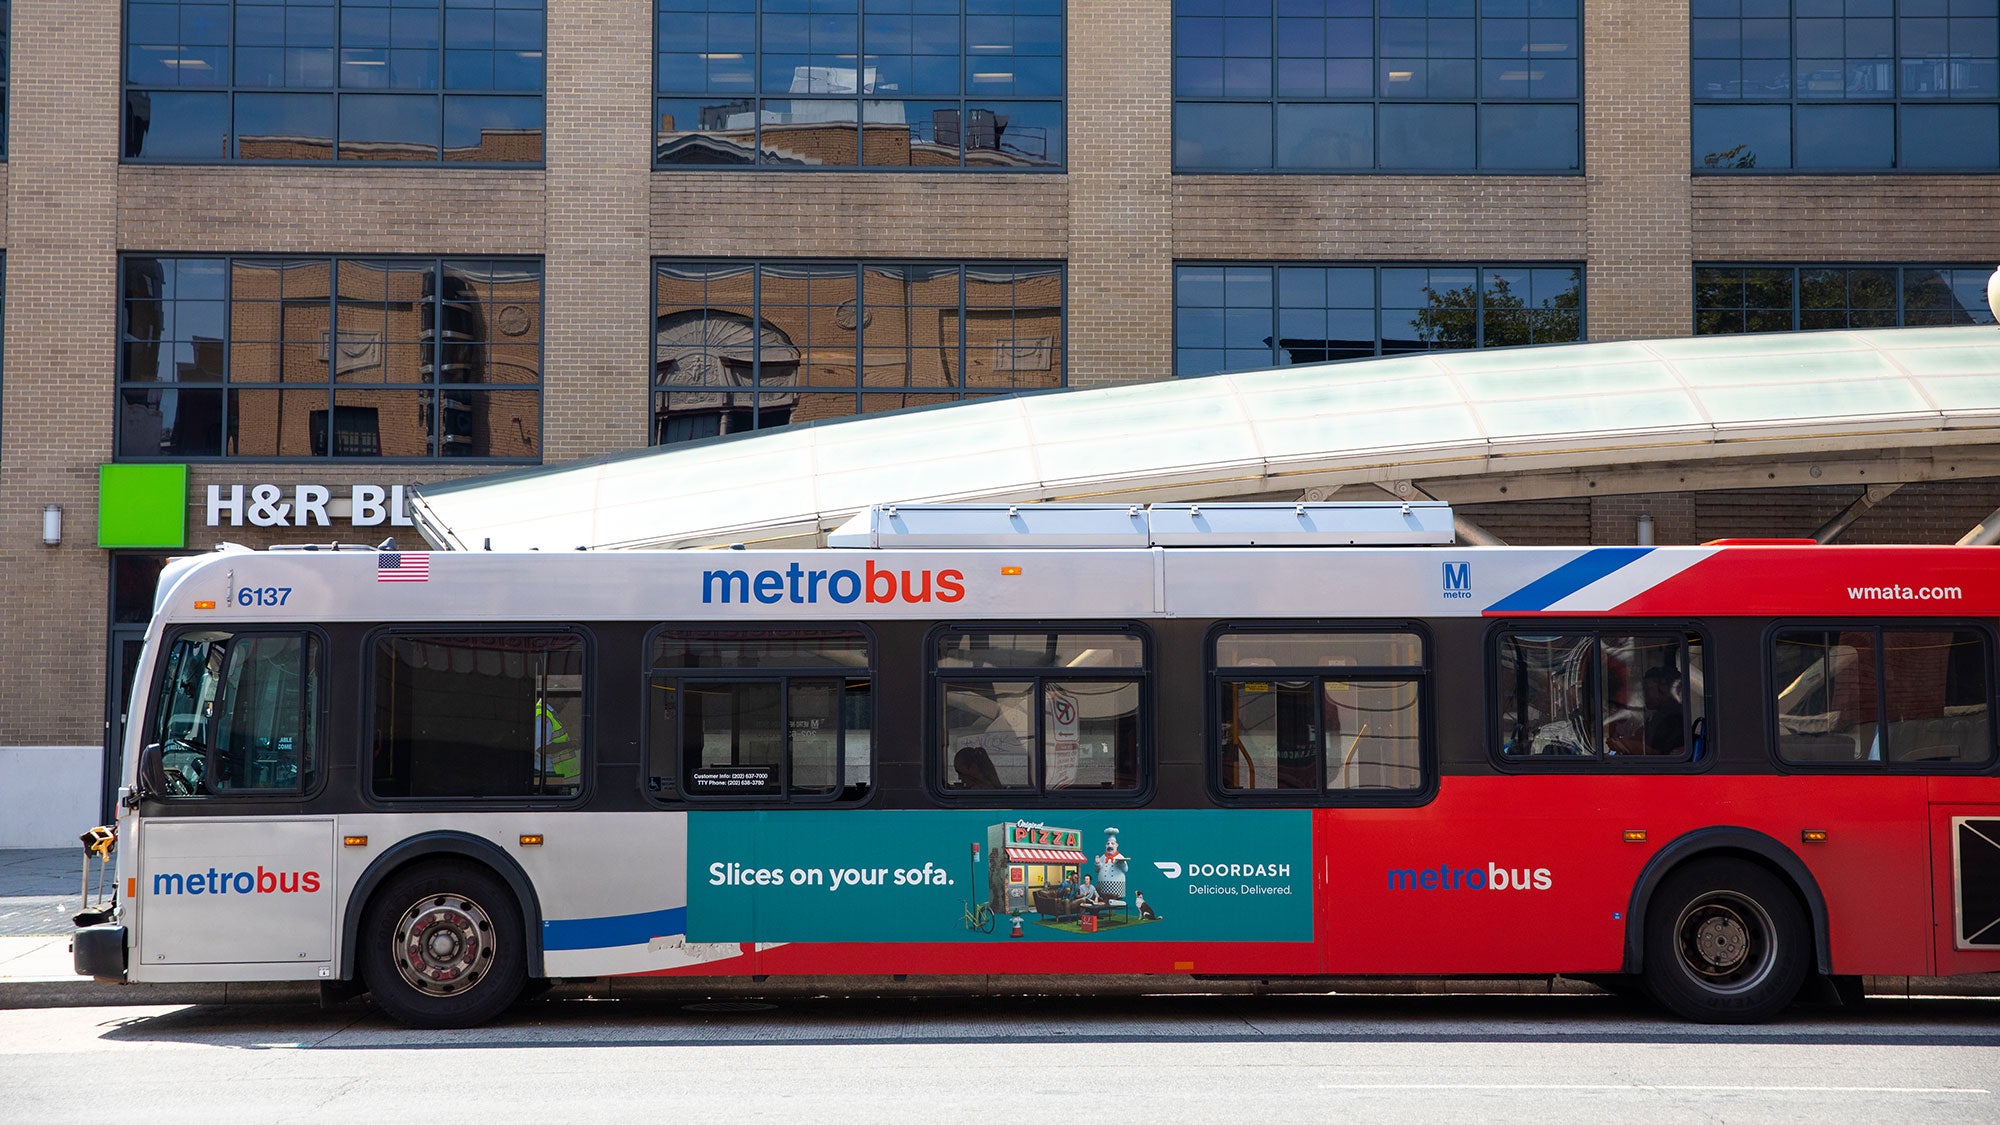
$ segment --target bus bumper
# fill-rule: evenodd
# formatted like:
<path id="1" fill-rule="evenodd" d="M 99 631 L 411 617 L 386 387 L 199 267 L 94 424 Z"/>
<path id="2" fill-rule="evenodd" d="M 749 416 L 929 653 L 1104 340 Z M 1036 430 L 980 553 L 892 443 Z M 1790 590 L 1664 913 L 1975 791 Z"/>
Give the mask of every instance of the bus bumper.
<path id="1" fill-rule="evenodd" d="M 74 969 L 77 974 L 112 983 L 125 983 L 127 978 L 126 928 L 115 922 L 79 928 L 74 934 L 72 945 Z"/>

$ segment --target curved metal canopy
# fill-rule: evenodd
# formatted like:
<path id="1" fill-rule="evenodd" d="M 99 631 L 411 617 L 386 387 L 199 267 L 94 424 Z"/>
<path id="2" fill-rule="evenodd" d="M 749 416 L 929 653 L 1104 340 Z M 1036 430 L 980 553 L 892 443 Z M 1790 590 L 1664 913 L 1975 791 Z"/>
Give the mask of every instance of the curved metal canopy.
<path id="1" fill-rule="evenodd" d="M 435 546 L 457 549 L 675 548 L 740 543 L 772 546 L 810 543 L 871 502 L 1165 501 L 1244 496 L 1346 485 L 1802 454 L 1819 456 L 2000 444 L 2000 328 L 1973 326 L 1683 338 L 1436 353 L 1037 394 L 796 426 L 417 488 L 413 508 L 420 529 Z"/>

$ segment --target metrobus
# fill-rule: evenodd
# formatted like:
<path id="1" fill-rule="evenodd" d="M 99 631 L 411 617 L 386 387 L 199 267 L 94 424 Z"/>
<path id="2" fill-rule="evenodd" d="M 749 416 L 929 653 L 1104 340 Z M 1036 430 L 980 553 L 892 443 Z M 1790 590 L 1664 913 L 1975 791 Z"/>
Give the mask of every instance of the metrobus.
<path id="1" fill-rule="evenodd" d="M 2000 970 L 2000 779 L 1993 724 L 2000 555 L 1979 547 L 1847 547 L 1780 541 L 1599 548 L 1458 547 L 1443 505 L 884 506 L 862 513 L 815 550 L 406 553 L 374 548 L 223 549 L 171 563 L 161 577 L 124 749 L 116 917 L 77 934 L 77 971 L 122 982 L 307 980 L 367 992 L 409 1024 L 458 1027 L 491 1019 L 539 981 L 631 975 L 1151 974 L 1203 978 L 1552 976 L 1631 980 L 1680 1016 L 1707 1021 L 1769 1020 L 1812 986 L 1851 995 L 1864 975 L 1952 975 Z"/>

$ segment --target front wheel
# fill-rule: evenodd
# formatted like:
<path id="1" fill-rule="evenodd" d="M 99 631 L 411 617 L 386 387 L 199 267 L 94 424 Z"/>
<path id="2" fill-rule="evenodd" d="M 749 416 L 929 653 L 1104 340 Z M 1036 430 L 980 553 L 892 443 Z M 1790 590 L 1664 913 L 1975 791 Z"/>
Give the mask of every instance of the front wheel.
<path id="1" fill-rule="evenodd" d="M 1785 883 L 1764 868 L 1744 860 L 1715 859 L 1696 862 L 1669 874 L 1651 900 L 1647 913 L 1644 979 L 1649 991 L 1661 1005 L 1683 1018 L 1712 1023 L 1749 1023 L 1770 1020 L 1795 1001 L 1809 969 L 1810 929 L 1798 900 Z"/>
<path id="2" fill-rule="evenodd" d="M 520 996 L 526 980 L 525 941 L 520 911 L 509 889 L 487 869 L 470 863 L 429 863 L 394 875 L 372 898 L 361 928 L 359 957 L 362 976 L 377 1003 L 399 1022 L 419 1028 L 454 1028 L 476 1026 L 498 1015 Z"/>
<path id="3" fill-rule="evenodd" d="M 979 915 L 978 919 L 980 931 L 986 934 L 994 933 L 996 922 L 995 914 L 990 906 L 982 906 L 979 910 Z"/>

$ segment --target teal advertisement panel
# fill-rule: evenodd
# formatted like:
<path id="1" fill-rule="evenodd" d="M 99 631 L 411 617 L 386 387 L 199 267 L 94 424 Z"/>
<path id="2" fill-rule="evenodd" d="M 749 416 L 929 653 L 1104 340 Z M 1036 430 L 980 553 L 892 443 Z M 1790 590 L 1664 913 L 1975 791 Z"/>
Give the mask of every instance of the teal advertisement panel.
<path id="1" fill-rule="evenodd" d="M 1011 812 L 1000 810 L 695 812 L 689 814 L 688 939 L 700 942 L 1206 941 L 1301 942 L 1312 939 L 1312 844 L 1310 814 L 1304 810 Z"/>

